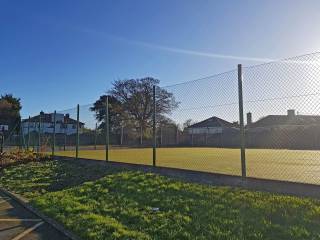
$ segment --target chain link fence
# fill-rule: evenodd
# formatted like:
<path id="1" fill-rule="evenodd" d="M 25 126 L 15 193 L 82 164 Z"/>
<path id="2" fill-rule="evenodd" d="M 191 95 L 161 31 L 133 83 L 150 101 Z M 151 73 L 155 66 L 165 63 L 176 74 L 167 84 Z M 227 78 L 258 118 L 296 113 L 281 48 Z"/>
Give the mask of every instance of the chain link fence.
<path id="1" fill-rule="evenodd" d="M 307 183 L 320 184 L 320 52 L 281 61 L 243 68 L 239 64 L 238 69 L 194 81 L 168 86 L 153 86 L 148 78 L 144 80 L 150 84 L 139 85 L 135 90 L 133 84 L 126 86 L 127 94 L 111 91 L 94 103 L 54 113 L 41 113 L 17 123 L 14 128 L 4 134 L 4 151 L 19 148 L 27 148 L 56 155 L 168 167 L 249 177 Z"/>

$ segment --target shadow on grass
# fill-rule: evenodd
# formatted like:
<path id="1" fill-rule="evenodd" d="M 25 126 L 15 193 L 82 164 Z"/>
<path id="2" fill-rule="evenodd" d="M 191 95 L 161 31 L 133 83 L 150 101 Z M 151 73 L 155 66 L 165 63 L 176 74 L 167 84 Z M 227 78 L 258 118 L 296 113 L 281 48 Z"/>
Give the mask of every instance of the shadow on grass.
<path id="1" fill-rule="evenodd" d="M 50 161 L 38 162 L 33 162 L 9 167 L 0 171 L 0 185 L 11 191 L 22 195 L 28 198 L 30 198 L 49 192 L 57 191 L 76 186 L 88 181 L 93 181 L 112 173 L 120 172 L 122 170 L 105 166 L 94 166 L 81 163 L 78 164 L 74 163 L 62 162 L 54 160 L 48 160 Z"/>

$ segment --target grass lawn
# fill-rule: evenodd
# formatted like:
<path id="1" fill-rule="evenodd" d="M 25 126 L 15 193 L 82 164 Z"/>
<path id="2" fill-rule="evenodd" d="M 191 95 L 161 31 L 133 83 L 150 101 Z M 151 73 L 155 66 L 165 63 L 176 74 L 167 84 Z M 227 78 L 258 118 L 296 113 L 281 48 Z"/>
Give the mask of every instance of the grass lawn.
<path id="1" fill-rule="evenodd" d="M 252 177 L 281 180 L 307 183 L 320 184 L 320 151 L 294 150 L 249 149 L 246 150 L 247 168 L 247 175 Z M 240 149 L 212 148 L 157 148 L 157 165 L 162 166 L 203 171 L 236 175 L 241 175 L 240 153 Z M 133 148 L 127 149 L 123 148 L 121 149 L 110 149 L 109 158 L 113 161 L 144 164 L 152 164 L 152 148 Z M 105 159 L 105 150 L 80 150 L 79 156 L 85 158 L 103 160 Z M 75 151 L 57 152 L 58 155 L 75 157 Z"/>
<path id="2" fill-rule="evenodd" d="M 10 167 L 0 172 L 0 184 L 7 189 L 22 194 L 31 200 L 31 203 L 46 214 L 56 219 L 84 239 L 193 239 L 226 239 L 230 240 L 251 239 L 320 239 L 320 201 L 304 198 L 300 198 L 246 190 L 228 187 L 217 187 L 186 183 L 158 175 L 107 167 L 95 166 L 54 161 L 36 162 Z"/>

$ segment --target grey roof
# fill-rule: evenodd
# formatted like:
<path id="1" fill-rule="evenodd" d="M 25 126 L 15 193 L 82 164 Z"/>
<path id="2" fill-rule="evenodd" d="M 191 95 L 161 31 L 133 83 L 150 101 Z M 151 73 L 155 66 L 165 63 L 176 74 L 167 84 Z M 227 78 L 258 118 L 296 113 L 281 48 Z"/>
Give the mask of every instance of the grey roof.
<path id="1" fill-rule="evenodd" d="M 43 113 L 41 116 L 41 122 L 44 123 L 52 123 L 53 121 L 52 116 L 54 116 L 50 113 Z M 63 124 L 76 124 L 77 122 L 76 120 L 66 116 L 65 114 L 64 117 Z M 39 115 L 38 115 L 31 117 L 30 120 L 30 122 L 39 122 Z M 28 122 L 29 120 L 29 119 L 25 119 L 21 121 L 24 122 Z M 79 122 L 80 125 L 84 125 L 84 123 L 80 121 Z"/>
<path id="2" fill-rule="evenodd" d="M 216 127 L 235 127 L 236 125 L 220 118 L 216 117 L 213 117 L 209 118 L 200 122 L 194 124 L 188 127 L 189 128 L 199 128 Z"/>
<path id="3" fill-rule="evenodd" d="M 265 117 L 264 117 L 250 125 L 251 128 L 259 127 L 263 127 L 285 125 L 320 125 L 320 116 L 318 115 L 297 115 L 290 117 L 287 115 L 269 115 Z"/>

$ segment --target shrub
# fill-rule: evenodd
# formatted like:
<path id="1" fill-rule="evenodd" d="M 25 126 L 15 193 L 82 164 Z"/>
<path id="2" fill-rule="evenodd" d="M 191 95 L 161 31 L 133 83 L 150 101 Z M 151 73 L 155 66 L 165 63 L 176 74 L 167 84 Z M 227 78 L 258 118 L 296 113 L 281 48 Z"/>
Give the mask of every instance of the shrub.
<path id="1" fill-rule="evenodd" d="M 30 162 L 38 161 L 42 161 L 49 160 L 50 158 L 50 156 L 46 154 L 40 153 L 36 153 L 32 151 L 28 150 L 19 150 L 17 151 L 0 153 L 0 169 L 6 168 L 6 167 L 18 164 L 22 164 Z"/>

